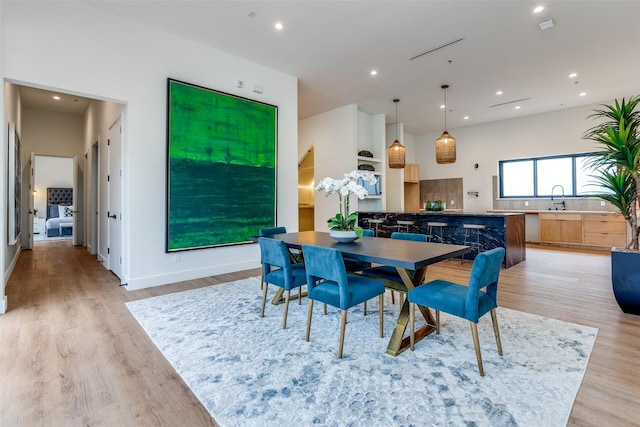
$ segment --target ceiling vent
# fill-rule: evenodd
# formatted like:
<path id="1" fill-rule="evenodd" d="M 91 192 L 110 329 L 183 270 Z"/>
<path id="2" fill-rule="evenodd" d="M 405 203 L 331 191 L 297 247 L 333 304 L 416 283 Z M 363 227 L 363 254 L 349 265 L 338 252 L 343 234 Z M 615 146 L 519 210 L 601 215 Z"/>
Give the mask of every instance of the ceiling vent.
<path id="1" fill-rule="evenodd" d="M 427 50 L 412 57 L 408 60 L 413 60 L 425 55 L 433 52 L 443 48 L 464 40 L 464 38 L 458 38 L 460 39 L 453 40 L 440 45 Z"/>
<path id="2" fill-rule="evenodd" d="M 530 97 L 528 98 L 524 98 L 510 101 L 496 104 L 492 105 L 491 105 L 487 108 L 492 108 L 500 106 L 502 106 L 519 102 L 527 101 L 531 99 Z"/>
<path id="3" fill-rule="evenodd" d="M 553 19 L 549 19 L 539 23 L 538 25 L 541 30 L 545 30 L 550 28 L 554 26 L 554 22 Z"/>

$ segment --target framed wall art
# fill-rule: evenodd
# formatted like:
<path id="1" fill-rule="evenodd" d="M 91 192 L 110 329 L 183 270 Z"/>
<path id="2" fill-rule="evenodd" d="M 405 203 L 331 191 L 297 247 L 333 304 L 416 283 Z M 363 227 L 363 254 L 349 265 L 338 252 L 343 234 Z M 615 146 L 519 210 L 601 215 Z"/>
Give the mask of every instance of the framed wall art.
<path id="1" fill-rule="evenodd" d="M 21 196 L 22 182 L 21 145 L 15 122 L 10 122 L 8 128 L 8 182 L 7 205 L 8 209 L 7 213 L 8 223 L 7 236 L 8 244 L 13 245 L 17 243 L 19 239 L 21 231 Z"/>
<path id="2" fill-rule="evenodd" d="M 168 78 L 167 90 L 167 159 L 166 252 L 248 243 L 251 236 L 257 235 L 259 228 L 275 226 L 276 220 L 277 106 L 271 105 Z"/>

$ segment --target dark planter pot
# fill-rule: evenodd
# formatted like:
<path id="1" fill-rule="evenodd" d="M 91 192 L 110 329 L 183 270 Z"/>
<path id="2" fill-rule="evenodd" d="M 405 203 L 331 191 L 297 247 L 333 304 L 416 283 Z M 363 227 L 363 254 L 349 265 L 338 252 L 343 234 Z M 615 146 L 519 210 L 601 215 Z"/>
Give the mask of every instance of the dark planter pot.
<path id="1" fill-rule="evenodd" d="M 614 295 L 618 304 L 623 312 L 631 314 L 640 315 L 640 253 L 620 251 L 613 247 L 611 254 L 612 282 Z"/>

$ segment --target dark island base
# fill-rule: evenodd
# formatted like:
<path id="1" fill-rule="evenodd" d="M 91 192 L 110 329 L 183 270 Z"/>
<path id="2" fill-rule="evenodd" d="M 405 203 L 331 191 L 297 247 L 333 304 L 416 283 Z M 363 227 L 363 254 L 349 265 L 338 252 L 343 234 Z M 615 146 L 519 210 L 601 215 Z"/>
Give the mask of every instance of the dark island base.
<path id="1" fill-rule="evenodd" d="M 519 213 L 479 213 L 475 214 L 452 212 L 426 212 L 404 213 L 382 212 L 359 212 L 359 225 L 363 228 L 377 230 L 377 237 L 389 237 L 393 231 L 405 231 L 404 225 L 400 228 L 397 224 L 398 220 L 414 221 L 414 225 L 408 226 L 410 233 L 419 233 L 429 235 L 427 222 L 444 222 L 448 224 L 443 233 L 443 243 L 457 244 L 461 245 L 465 244 L 465 230 L 462 224 L 481 224 L 486 226 L 480 239 L 480 245 L 482 252 L 498 247 L 502 247 L 506 250 L 504 265 L 508 268 L 526 259 L 525 232 L 525 214 Z M 473 259 L 478 254 L 475 250 L 466 255 L 464 259 Z M 370 219 L 382 220 L 381 224 L 369 223 Z M 440 242 L 439 236 L 433 236 L 431 241 Z"/>

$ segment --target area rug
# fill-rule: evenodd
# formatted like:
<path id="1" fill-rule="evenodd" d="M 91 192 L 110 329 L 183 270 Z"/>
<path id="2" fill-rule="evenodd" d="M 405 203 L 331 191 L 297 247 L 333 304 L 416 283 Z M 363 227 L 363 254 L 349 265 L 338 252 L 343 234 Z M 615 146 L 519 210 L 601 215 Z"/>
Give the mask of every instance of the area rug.
<path id="1" fill-rule="evenodd" d="M 400 308 L 385 300 L 385 338 L 379 338 L 377 300 L 370 301 L 367 316 L 359 306 L 349 310 L 343 359 L 337 359 L 340 313 L 330 307 L 326 316 L 322 314 L 322 304 L 315 305 L 310 342 L 305 341 L 307 301 L 290 303 L 287 329 L 281 329 L 284 305 L 267 304 L 265 318 L 260 317 L 261 294 L 259 277 L 131 302 L 126 305 L 159 349 L 221 426 L 493 426 L 562 426 L 566 425 L 596 337 L 597 329 L 501 308 L 498 313 L 504 356 L 498 356 L 489 315 L 482 318 L 478 326 L 486 377 L 479 377 L 469 323 L 452 316 L 441 314 L 441 335 L 432 334 L 416 344 L 415 352 L 408 350 L 395 357 L 386 354 L 386 348 Z M 275 287 L 270 286 L 269 298 L 275 293 Z"/>

